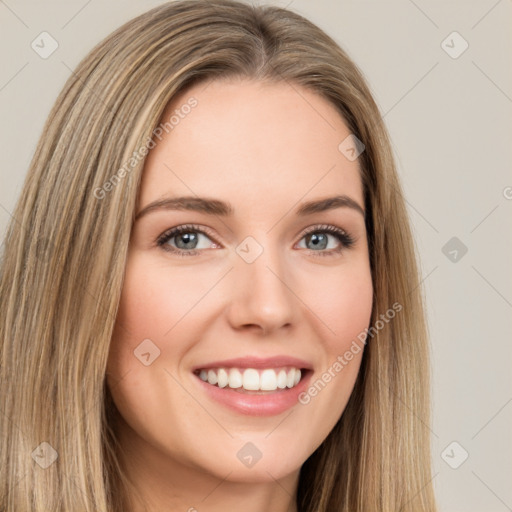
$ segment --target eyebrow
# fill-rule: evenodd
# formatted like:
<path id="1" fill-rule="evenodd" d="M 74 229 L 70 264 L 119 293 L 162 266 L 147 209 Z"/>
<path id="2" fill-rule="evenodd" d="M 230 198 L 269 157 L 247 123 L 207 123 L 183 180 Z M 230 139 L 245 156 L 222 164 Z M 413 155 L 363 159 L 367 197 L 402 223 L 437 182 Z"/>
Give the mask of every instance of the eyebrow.
<path id="1" fill-rule="evenodd" d="M 224 216 L 224 217 L 233 215 L 234 209 L 230 203 L 214 199 L 189 196 L 184 197 L 166 198 L 155 201 L 147 205 L 136 215 L 135 220 L 137 220 L 151 212 L 163 210 L 179 210 L 194 211 L 207 214 Z M 313 214 L 343 207 L 352 209 L 360 213 L 365 217 L 365 212 L 362 206 L 350 197 L 345 195 L 340 195 L 303 203 L 295 212 L 297 216 L 305 216 Z"/>

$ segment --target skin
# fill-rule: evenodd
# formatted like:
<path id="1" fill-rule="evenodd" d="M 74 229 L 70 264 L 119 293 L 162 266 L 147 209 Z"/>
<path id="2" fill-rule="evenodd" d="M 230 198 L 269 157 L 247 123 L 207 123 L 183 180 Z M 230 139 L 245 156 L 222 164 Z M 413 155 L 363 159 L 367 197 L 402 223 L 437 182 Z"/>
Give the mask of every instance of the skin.
<path id="1" fill-rule="evenodd" d="M 153 201 L 172 196 L 196 195 L 230 202 L 235 211 L 231 218 L 183 210 L 155 210 L 137 219 L 133 227 L 121 301 L 108 360 L 107 381 L 121 418 L 117 429 L 122 449 L 122 461 L 133 484 L 132 511 L 150 510 L 216 512 L 228 510 L 294 512 L 300 467 L 328 435 L 342 414 L 354 386 L 363 352 L 359 352 L 306 406 L 298 403 L 282 414 L 266 417 L 242 415 L 208 398 L 191 371 L 195 364 L 250 355 L 267 357 L 284 354 L 308 360 L 314 367 L 313 383 L 343 354 L 370 322 L 373 292 L 364 215 L 346 206 L 300 218 L 294 211 L 301 203 L 345 193 L 365 209 L 358 161 L 349 161 L 337 147 L 351 132 L 330 102 L 300 86 L 283 83 L 271 84 L 244 80 L 226 80 L 197 85 L 174 98 L 164 115 L 164 119 L 193 96 L 199 103 L 147 154 L 137 212 Z M 207 228 L 212 235 L 199 233 L 198 254 L 181 257 L 159 247 L 155 241 L 170 228 L 191 223 Z M 334 225 L 348 232 L 356 242 L 348 249 L 333 235 L 319 229 L 330 242 L 317 250 L 303 231 L 318 224 Z M 263 253 L 250 265 L 234 250 L 249 235 L 263 247 Z M 161 355 L 146 367 L 133 352 L 147 338 L 159 348 Z M 263 457 L 250 469 L 240 462 L 236 453 L 249 441 L 261 451 Z M 184 241 L 179 235 L 166 244 L 175 248 Z"/>

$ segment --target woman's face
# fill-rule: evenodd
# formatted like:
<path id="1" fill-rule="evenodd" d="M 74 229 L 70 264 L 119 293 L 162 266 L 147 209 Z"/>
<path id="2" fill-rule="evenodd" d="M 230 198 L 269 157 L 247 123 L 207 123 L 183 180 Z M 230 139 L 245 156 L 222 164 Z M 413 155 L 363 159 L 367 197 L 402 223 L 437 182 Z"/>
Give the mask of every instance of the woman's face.
<path id="1" fill-rule="evenodd" d="M 108 362 L 108 386 L 122 418 L 119 434 L 126 456 L 147 469 L 157 467 L 163 473 L 195 472 L 239 482 L 271 481 L 295 473 L 327 436 L 343 412 L 353 388 L 363 353 L 357 337 L 369 325 L 372 303 L 372 284 L 364 217 L 364 201 L 358 161 L 346 147 L 350 131 L 331 103 L 297 85 L 236 81 L 215 81 L 197 85 L 175 98 L 163 117 L 168 129 L 159 131 L 145 164 L 136 221 L 133 228 L 120 307 Z M 183 226 L 182 233 L 170 231 Z"/>

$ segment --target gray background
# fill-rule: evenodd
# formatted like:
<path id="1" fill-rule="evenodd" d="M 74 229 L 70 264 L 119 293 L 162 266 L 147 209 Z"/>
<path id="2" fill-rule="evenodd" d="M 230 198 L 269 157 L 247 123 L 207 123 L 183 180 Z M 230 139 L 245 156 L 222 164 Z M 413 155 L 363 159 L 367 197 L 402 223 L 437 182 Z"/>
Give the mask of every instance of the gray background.
<path id="1" fill-rule="evenodd" d="M 396 0 L 392 1 L 278 0 L 269 3 L 291 8 L 315 22 L 337 40 L 364 72 L 390 131 L 421 260 L 433 354 L 433 420 L 431 426 L 434 467 L 432 476 L 441 512 L 500 512 L 512 509 L 512 288 L 511 284 L 512 210 L 511 136 L 512 132 L 512 0 L 459 1 Z M 0 236 L 5 232 L 44 121 L 63 84 L 79 61 L 97 42 L 128 19 L 164 2 L 124 0 L 62 0 L 58 1 L 0 0 L 0 132 L 2 164 L 0 170 Z M 30 47 L 44 30 L 51 34 L 60 46 L 45 60 Z M 467 41 L 469 48 L 458 56 Z"/>

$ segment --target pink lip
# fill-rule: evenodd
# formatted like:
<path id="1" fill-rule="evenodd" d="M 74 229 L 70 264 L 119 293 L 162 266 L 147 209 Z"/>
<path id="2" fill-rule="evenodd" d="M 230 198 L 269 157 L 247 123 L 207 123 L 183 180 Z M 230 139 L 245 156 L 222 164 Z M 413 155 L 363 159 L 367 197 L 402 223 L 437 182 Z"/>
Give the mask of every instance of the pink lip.
<path id="1" fill-rule="evenodd" d="M 306 370 L 297 386 L 263 394 L 244 394 L 227 387 L 223 388 L 205 382 L 196 374 L 193 375 L 199 385 L 209 397 L 230 409 L 240 414 L 255 416 L 270 416 L 277 415 L 286 411 L 298 403 L 299 395 L 306 390 L 313 373 L 311 370 Z M 276 361 L 272 360 L 272 364 L 265 367 L 286 366 L 282 364 L 275 365 Z M 227 366 L 227 361 L 223 361 L 219 366 Z M 297 360 L 294 360 L 290 366 L 296 366 Z M 270 360 L 266 360 L 266 366 Z M 241 360 L 231 360 L 236 362 Z M 217 367 L 217 362 L 213 366 Z"/>
<path id="2" fill-rule="evenodd" d="M 262 358 L 250 356 L 243 357 L 226 360 L 210 362 L 195 366 L 192 370 L 193 372 L 201 369 L 220 368 L 230 368 L 234 367 L 239 368 L 252 368 L 257 369 L 272 368 L 276 368 L 288 366 L 303 369 L 312 370 L 312 365 L 306 361 L 292 357 L 283 355 L 267 358 Z"/>

